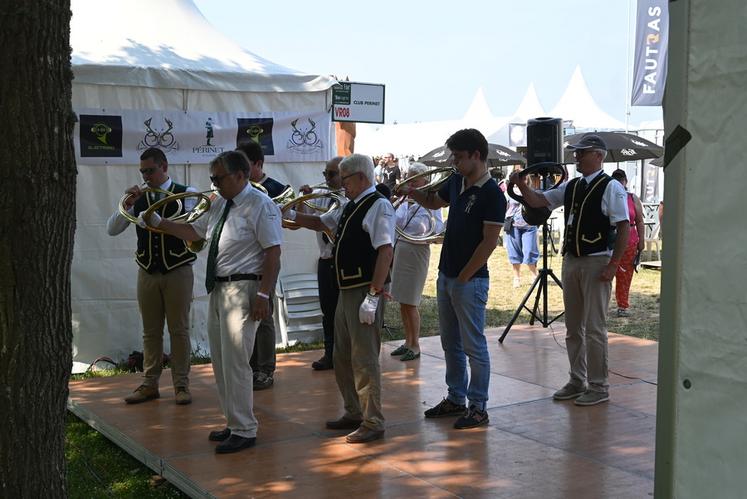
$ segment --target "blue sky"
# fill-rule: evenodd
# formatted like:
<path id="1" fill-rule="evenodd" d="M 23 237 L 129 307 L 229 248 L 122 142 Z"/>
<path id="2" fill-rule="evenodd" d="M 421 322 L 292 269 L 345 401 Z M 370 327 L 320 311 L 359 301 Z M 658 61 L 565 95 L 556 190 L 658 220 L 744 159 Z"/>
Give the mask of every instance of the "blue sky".
<path id="1" fill-rule="evenodd" d="M 634 24 L 636 0 L 492 0 L 431 1 L 380 0 L 376 2 L 305 1 L 195 0 L 197 6 L 211 23 L 247 49 L 276 63 L 309 73 L 349 76 L 351 81 L 382 83 L 386 84 L 386 122 L 408 122 L 456 119 L 462 117 L 479 87 L 483 88 L 490 108 L 495 116 L 510 115 L 519 103 L 529 83 L 534 82 L 541 103 L 548 112 L 561 96 L 576 66 L 580 65 L 592 95 L 603 110 L 624 123 L 630 92 L 628 78 L 633 39 L 629 26 Z M 632 107 L 630 124 L 661 118 L 659 108 Z"/>

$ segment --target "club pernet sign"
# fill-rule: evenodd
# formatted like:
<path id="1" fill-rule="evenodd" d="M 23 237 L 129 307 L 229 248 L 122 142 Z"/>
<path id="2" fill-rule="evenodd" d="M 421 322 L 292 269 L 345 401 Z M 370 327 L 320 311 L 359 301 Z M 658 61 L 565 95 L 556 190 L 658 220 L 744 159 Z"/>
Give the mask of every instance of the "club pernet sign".
<path id="1" fill-rule="evenodd" d="M 383 84 L 358 83 L 353 82 L 341 82 L 332 87 L 332 121 L 348 122 L 371 123 L 384 124 L 385 87 Z"/>

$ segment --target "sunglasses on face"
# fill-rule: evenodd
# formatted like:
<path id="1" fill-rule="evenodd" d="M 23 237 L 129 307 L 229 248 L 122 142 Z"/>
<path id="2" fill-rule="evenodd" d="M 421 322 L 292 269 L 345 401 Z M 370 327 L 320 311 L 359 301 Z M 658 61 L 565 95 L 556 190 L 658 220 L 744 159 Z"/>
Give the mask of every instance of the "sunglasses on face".
<path id="1" fill-rule="evenodd" d="M 224 178 L 233 174 L 233 173 L 229 173 L 231 172 L 221 175 L 209 176 L 210 181 L 215 185 L 217 186 L 220 181 Z"/>
<path id="2" fill-rule="evenodd" d="M 333 178 L 339 174 L 339 172 L 338 171 L 334 171 L 324 170 L 322 173 L 324 177 L 329 179 L 332 178 Z"/>

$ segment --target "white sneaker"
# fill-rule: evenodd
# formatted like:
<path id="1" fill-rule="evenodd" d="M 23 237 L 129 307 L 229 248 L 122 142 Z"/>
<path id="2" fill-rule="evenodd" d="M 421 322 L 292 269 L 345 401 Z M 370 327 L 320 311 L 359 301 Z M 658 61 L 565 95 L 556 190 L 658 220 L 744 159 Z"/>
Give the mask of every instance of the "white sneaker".
<path id="1" fill-rule="evenodd" d="M 520 278 L 516 277 L 514 277 L 513 282 L 513 288 L 518 288 L 522 285 L 521 284 Z"/>

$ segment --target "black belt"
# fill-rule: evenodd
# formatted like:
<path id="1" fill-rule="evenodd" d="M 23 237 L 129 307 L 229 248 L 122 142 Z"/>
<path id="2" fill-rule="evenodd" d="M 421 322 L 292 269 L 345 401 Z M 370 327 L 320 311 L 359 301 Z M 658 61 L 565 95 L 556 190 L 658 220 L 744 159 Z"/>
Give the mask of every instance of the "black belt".
<path id="1" fill-rule="evenodd" d="M 234 274 L 232 275 L 223 277 L 221 276 L 216 276 L 215 279 L 216 282 L 228 282 L 250 280 L 261 280 L 263 276 L 254 274 Z"/>

